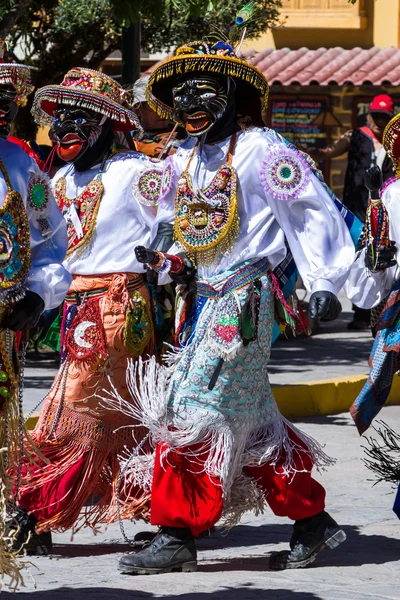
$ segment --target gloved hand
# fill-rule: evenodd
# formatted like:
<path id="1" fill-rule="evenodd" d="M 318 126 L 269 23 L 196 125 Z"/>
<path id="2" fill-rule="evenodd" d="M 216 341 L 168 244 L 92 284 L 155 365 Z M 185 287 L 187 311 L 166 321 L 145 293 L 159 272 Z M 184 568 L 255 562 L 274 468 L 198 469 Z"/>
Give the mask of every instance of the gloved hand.
<path id="1" fill-rule="evenodd" d="M 319 316 L 322 321 L 332 321 L 338 318 L 342 309 L 341 304 L 334 293 L 327 291 L 313 292 L 310 298 L 309 305 L 309 315 L 312 320 Z"/>
<path id="2" fill-rule="evenodd" d="M 177 254 L 183 261 L 185 266 L 183 270 L 179 274 L 175 274 L 170 271 L 170 276 L 173 281 L 178 284 L 187 284 L 191 282 L 195 277 L 196 269 L 193 264 L 184 253 Z"/>
<path id="3" fill-rule="evenodd" d="M 380 198 L 380 191 L 383 182 L 381 170 L 379 166 L 375 165 L 366 170 L 364 177 L 364 183 L 367 188 L 370 192 L 370 195 L 372 199 L 376 200 Z"/>
<path id="4" fill-rule="evenodd" d="M 135 254 L 138 261 L 139 262 L 145 264 L 149 264 L 155 260 L 156 256 L 155 252 L 153 250 L 146 248 L 143 246 L 137 246 L 135 249 Z"/>
<path id="5" fill-rule="evenodd" d="M 397 248 L 394 241 L 390 247 L 382 246 L 377 252 L 376 250 L 372 251 L 373 250 L 371 246 L 368 247 L 365 258 L 365 264 L 368 269 L 373 273 L 385 270 L 397 264 L 396 256 L 397 252 Z"/>
<path id="6" fill-rule="evenodd" d="M 11 329 L 13 331 L 21 331 L 26 329 L 30 329 L 36 326 L 42 313 L 43 313 L 45 306 L 43 299 L 39 295 L 34 292 L 27 290 L 24 298 L 17 302 L 10 313 L 5 317 L 0 327 Z"/>

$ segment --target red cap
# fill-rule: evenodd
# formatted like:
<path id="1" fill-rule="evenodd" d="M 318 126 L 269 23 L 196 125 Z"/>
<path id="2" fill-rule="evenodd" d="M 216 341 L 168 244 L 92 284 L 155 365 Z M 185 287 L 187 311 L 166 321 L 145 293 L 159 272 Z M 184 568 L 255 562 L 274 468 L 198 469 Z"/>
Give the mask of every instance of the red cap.
<path id="1" fill-rule="evenodd" d="M 390 96 L 385 94 L 383 94 L 374 97 L 369 107 L 369 113 L 376 112 L 384 113 L 392 116 L 394 113 L 394 105 L 392 100 Z"/>

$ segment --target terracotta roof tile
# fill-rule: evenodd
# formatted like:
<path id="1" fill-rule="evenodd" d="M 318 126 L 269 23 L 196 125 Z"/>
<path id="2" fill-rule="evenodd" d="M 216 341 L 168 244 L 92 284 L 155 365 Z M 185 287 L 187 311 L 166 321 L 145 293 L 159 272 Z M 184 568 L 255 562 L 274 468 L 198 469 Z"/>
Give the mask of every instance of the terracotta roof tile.
<path id="1" fill-rule="evenodd" d="M 299 84 L 303 85 L 312 84 L 322 85 L 335 84 L 342 85 L 346 83 L 355 85 L 370 84 L 379 85 L 383 83 L 394 85 L 400 85 L 400 49 L 392 47 L 383 49 L 373 47 L 369 49 L 355 48 L 348 50 L 336 46 L 336 48 L 311 50 L 304 48 L 296 50 L 284 49 L 256 52 L 251 49 L 244 50 L 243 56 L 262 71 L 271 85 L 276 84 L 288 85 Z"/>
<path id="2" fill-rule="evenodd" d="M 258 51 L 250 48 L 243 50 L 242 56 L 264 73 L 270 85 L 277 84 L 287 85 L 324 85 L 335 84 L 342 85 L 346 83 L 356 85 L 369 84 L 380 85 L 384 83 L 390 85 L 400 85 L 400 49 L 393 47 L 382 49 L 375 47 L 364 49 L 357 47 L 350 49 L 344 49 L 340 47 L 328 48 L 319 48 L 314 50 L 303 47 L 297 50 L 286 48 L 275 50 L 268 48 Z M 154 69 L 155 65 L 144 73 L 148 74 Z"/>

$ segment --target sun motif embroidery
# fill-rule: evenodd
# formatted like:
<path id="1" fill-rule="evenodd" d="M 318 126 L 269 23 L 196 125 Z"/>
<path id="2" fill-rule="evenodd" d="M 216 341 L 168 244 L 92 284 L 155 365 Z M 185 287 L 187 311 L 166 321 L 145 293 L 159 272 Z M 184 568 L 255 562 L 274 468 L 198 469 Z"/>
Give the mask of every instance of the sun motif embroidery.
<path id="1" fill-rule="evenodd" d="M 263 161 L 260 173 L 260 178 L 265 191 L 272 196 L 280 200 L 288 200 L 296 197 L 305 189 L 309 182 L 310 178 L 310 170 L 305 160 L 299 154 L 284 147 L 279 149 L 278 151 L 272 150 Z"/>
<path id="2" fill-rule="evenodd" d="M 46 209 L 48 204 L 49 196 L 49 190 L 47 182 L 44 178 L 38 176 L 31 178 L 29 183 L 28 190 L 28 200 L 31 207 L 36 211 L 42 211 Z"/>
<path id="3" fill-rule="evenodd" d="M 162 176 L 162 168 L 154 165 L 153 167 L 145 169 L 135 176 L 132 186 L 132 191 L 134 196 L 140 204 L 147 206 L 155 206 L 159 199 L 161 190 Z"/>

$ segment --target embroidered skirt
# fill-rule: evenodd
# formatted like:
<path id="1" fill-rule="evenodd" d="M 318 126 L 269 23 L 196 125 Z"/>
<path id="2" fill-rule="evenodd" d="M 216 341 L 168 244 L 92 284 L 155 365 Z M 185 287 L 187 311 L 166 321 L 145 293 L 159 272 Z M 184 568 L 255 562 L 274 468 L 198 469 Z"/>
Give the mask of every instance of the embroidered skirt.
<path id="1" fill-rule="evenodd" d="M 46 400 L 32 437 L 43 457 L 40 469 L 26 464 L 23 484 L 18 503 L 38 518 L 40 530 L 54 530 L 77 529 L 83 525 L 95 526 L 100 523 L 109 523 L 117 520 L 116 489 L 120 471 L 119 460 L 125 451 L 132 452 L 143 439 L 146 431 L 143 427 L 125 428 L 133 423 L 117 408 L 113 410 L 103 404 L 101 397 L 110 390 L 117 390 L 122 399 L 131 402 L 126 383 L 126 372 L 129 361 L 135 361 L 141 353 L 148 357 L 154 347 L 154 333 L 150 307 L 150 297 L 142 276 L 135 274 L 115 274 L 98 277 L 75 276 L 65 302 L 61 344 L 62 352 L 61 366 Z M 119 493 L 121 515 L 125 518 L 147 516 L 150 496 L 132 481 L 128 486 L 123 486 Z"/>
<path id="2" fill-rule="evenodd" d="M 141 418 L 152 433 L 154 442 L 163 445 L 160 461 L 168 462 L 168 451 L 173 451 L 185 454 L 186 447 L 192 461 L 197 462 L 192 447 L 198 447 L 200 456 L 208 455 L 203 469 L 212 477 L 218 478 L 223 486 L 225 503 L 225 516 L 230 525 L 238 521 L 244 511 L 252 509 L 259 510 L 264 504 L 263 492 L 255 490 L 256 484 L 243 474 L 244 467 L 268 463 L 274 465 L 285 455 L 285 472 L 298 470 L 295 465 L 296 444 L 291 441 L 289 431 L 293 430 L 301 440 L 317 465 L 331 462 L 316 442 L 292 426 L 280 413 L 273 396 L 268 376 L 268 367 L 274 318 L 274 286 L 266 260 L 243 264 L 206 281 L 196 282 L 196 303 L 185 319 L 183 347 L 174 355 L 169 355 L 170 367 L 159 366 L 153 359 L 132 370 L 131 390 L 142 409 L 142 414 L 134 413 L 136 418 Z M 257 339 L 245 345 L 241 336 L 243 308 L 248 298 L 249 287 L 255 279 L 261 282 L 257 332 Z M 143 466 L 142 461 L 131 458 L 131 472 L 135 478 Z M 185 310 L 178 306 L 177 317 L 181 324 Z"/>

